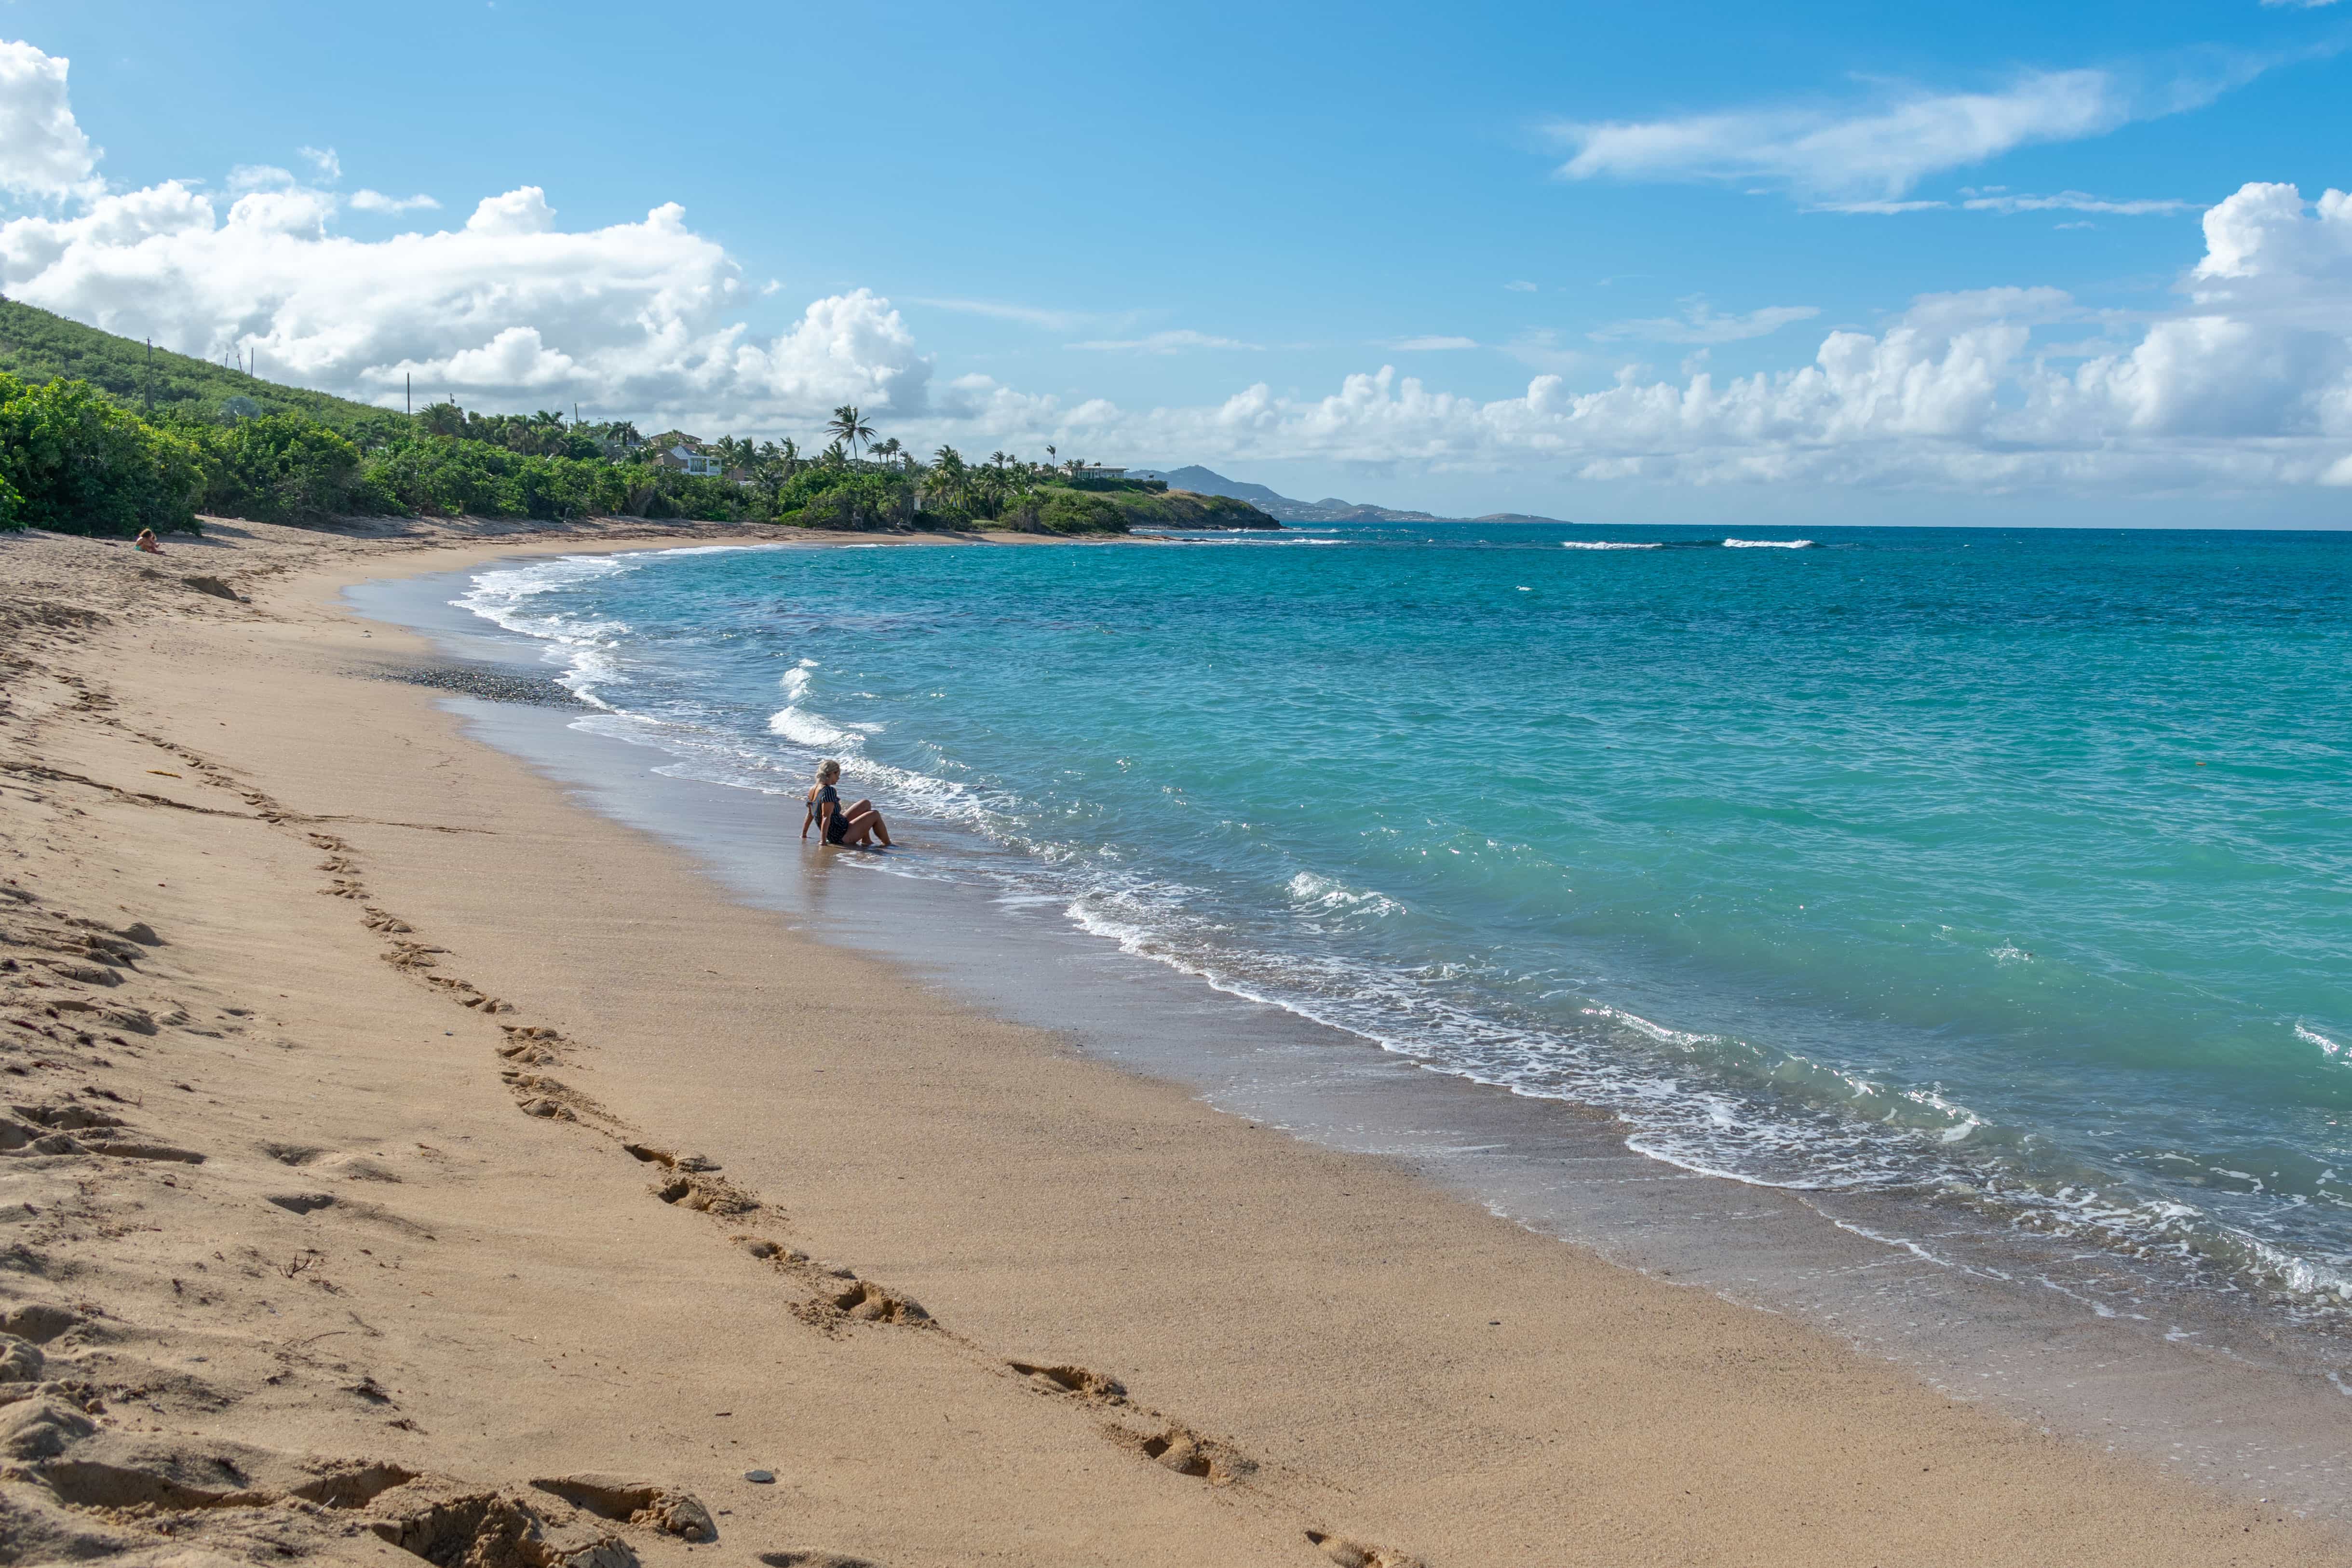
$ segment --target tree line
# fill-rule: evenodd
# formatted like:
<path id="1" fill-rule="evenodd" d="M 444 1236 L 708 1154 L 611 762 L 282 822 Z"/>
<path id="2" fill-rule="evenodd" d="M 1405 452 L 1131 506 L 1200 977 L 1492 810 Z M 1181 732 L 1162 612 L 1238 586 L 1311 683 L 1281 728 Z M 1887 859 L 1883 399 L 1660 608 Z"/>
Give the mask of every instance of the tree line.
<path id="1" fill-rule="evenodd" d="M 829 444 L 805 454 L 795 440 L 724 439 L 695 447 L 727 471 L 695 475 L 665 462 L 665 456 L 694 439 L 674 430 L 646 439 L 630 421 L 573 422 L 554 412 L 495 416 L 438 403 L 410 416 L 372 410 L 347 431 L 304 409 L 266 408 L 241 395 L 209 405 L 184 399 L 157 410 L 68 375 L 33 383 L 0 371 L 0 525 L 112 534 L 194 529 L 197 513 L 294 524 L 348 515 L 475 515 L 560 520 L 586 514 L 772 522 L 838 529 L 960 528 L 980 523 L 1058 532 L 1124 531 L 1129 514 L 1090 489 L 1158 488 L 1076 484 L 1077 462 L 1033 464 L 1000 450 L 977 462 L 943 445 L 924 461 L 895 437 L 882 438 L 858 408 L 843 405 L 823 427 Z"/>

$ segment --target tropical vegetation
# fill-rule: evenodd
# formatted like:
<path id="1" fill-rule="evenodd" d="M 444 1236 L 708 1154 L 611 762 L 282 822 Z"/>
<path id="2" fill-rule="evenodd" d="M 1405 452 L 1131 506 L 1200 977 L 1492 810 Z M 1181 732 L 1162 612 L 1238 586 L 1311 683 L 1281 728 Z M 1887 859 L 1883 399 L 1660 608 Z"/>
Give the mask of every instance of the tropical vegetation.
<path id="1" fill-rule="evenodd" d="M 828 445 L 806 454 L 795 440 L 701 439 L 674 429 L 646 438 L 632 421 L 578 421 L 555 411 L 494 415 L 441 400 L 410 415 L 260 380 L 244 371 L 160 351 L 11 301 L 0 300 L 0 525 L 111 534 L 195 528 L 198 514 L 293 524 L 350 515 L 474 515 L 557 520 L 590 514 L 753 521 L 845 530 L 1003 528 L 1070 534 L 1122 532 L 1134 526 L 1272 527 L 1274 522 L 1244 502 L 1168 491 L 1163 483 L 1083 478 L 1084 461 L 1026 462 L 1002 449 L 974 460 L 944 445 L 924 460 L 852 405 L 837 407 L 821 427 Z"/>

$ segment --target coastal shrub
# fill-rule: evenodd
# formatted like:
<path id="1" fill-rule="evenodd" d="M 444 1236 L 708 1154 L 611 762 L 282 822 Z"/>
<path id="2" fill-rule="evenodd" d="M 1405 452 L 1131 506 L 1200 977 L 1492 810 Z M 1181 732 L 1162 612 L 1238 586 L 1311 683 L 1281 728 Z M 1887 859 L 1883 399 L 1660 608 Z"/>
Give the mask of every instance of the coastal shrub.
<path id="1" fill-rule="evenodd" d="M 273 523 L 310 522 L 350 513 L 362 463 L 360 449 L 342 436 L 299 414 L 279 414 L 239 420 L 232 424 L 199 426 L 185 430 L 203 450 L 207 472 L 198 508 L 208 513 Z"/>
<path id="2" fill-rule="evenodd" d="M 917 513 L 915 489 L 903 476 L 887 471 L 856 470 L 820 465 L 795 475 L 780 489 L 775 504 L 776 521 L 811 528 L 859 531 L 908 527 L 914 522 Z"/>
<path id="3" fill-rule="evenodd" d="M 1050 531 L 1061 533 L 1125 532 L 1128 524 L 1120 508 L 1098 494 L 1087 493 L 1055 485 L 1038 492 L 1035 503 L 1035 525 Z"/>
<path id="4" fill-rule="evenodd" d="M 203 487 L 205 470 L 199 448 L 184 436 L 150 426 L 83 382 L 56 379 L 32 387 L 9 374 L 0 373 L 0 486 L 12 497 L 14 525 L 86 533 L 127 535 L 143 529 L 192 531 L 195 526 L 194 504 Z"/>
<path id="5" fill-rule="evenodd" d="M 1267 528 L 1276 526 L 1275 521 L 1247 502 L 1236 499 L 1184 492 L 1168 492 L 1164 489 L 1157 492 L 1139 490 L 1109 497 L 1129 527 L 1212 528 Z"/>
<path id="6" fill-rule="evenodd" d="M 1116 493 L 1165 493 L 1170 488 L 1167 481 L 1118 479 L 1072 478 L 1058 479 L 1057 483 L 1074 489 Z"/>
<path id="7" fill-rule="evenodd" d="M 432 514 L 525 517 L 552 521 L 584 515 L 619 513 L 631 506 L 631 477 L 607 462 L 520 454 L 503 447 L 469 439 L 431 437 L 394 442 L 369 453 L 351 491 L 354 509 Z"/>

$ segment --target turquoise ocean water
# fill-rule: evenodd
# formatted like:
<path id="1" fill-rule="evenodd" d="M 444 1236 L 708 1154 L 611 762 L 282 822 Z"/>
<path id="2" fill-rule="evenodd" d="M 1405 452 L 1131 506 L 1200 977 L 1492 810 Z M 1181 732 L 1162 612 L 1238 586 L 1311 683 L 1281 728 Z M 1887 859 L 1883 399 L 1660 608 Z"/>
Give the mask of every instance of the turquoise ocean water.
<path id="1" fill-rule="evenodd" d="M 1615 1112 L 1633 1147 L 1675 1165 L 1757 1183 L 1915 1199 L 1930 1220 L 2053 1236 L 2271 1310 L 2326 1321 L 2352 1296 L 2352 723 L 2343 700 L 2352 641 L 2352 536 L 1895 530 L 1821 531 L 1378 525 L 1179 540 L 1162 548 L 750 548 L 571 559 L 486 571 L 460 603 L 542 646 L 593 709 L 581 726 L 661 750 L 663 771 L 778 795 L 778 833 L 790 837 L 814 761 L 835 754 L 910 846 L 891 868 L 1052 902 L 1078 930 L 1466 1078 Z"/>

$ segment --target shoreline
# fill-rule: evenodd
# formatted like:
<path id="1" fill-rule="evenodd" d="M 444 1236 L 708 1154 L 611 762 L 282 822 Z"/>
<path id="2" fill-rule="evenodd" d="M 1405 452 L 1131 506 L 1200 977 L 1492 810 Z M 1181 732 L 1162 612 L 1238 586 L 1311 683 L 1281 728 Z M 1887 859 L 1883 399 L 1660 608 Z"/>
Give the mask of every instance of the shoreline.
<path id="1" fill-rule="evenodd" d="M 2347 1535 L 1945 1397 L 1817 1331 L 1624 1268 L 1509 1222 L 1386 1162 L 1319 1150 L 961 1005 L 877 958 L 825 947 L 721 891 L 674 847 L 582 807 L 567 786 L 467 736 L 431 691 L 353 672 L 420 646 L 326 606 L 342 583 L 514 554 L 709 542 L 688 531 L 369 540 L 257 528 L 172 552 L 229 577 L 247 606 L 149 583 L 123 547 L 0 538 L 12 592 L 56 608 L 10 649 L 37 679 L 10 679 L 9 754 L 6 829 L 27 906 L 150 922 L 164 940 L 117 990 L 55 973 L 41 994 L 148 997 L 157 1031 L 110 1054 L 47 1034 L 25 1093 L 108 1087 L 142 1136 L 205 1154 L 199 1166 L 67 1151 L 0 1165 L 19 1200 L 95 1216 L 44 1230 L 7 1298 L 103 1306 L 47 1342 L 53 1381 L 154 1384 L 145 1400 L 105 1391 L 77 1444 L 249 1445 L 310 1458 L 378 1456 L 454 1486 L 513 1489 L 568 1469 L 652 1471 L 709 1505 L 723 1554 L 824 1550 L 884 1563 L 1429 1563 L 2313 1562 L 2346 1557 Z M 415 1563 L 367 1533 L 312 1532 L 291 1502 L 249 1510 L 322 1558 Z M 57 1527 L 125 1532 L 125 1553 L 163 1549 L 133 1522 L 88 1521 L 37 1477 L 0 1485 Z M 686 1561 L 687 1542 L 625 1521 L 610 1525 L 645 1562 Z M 384 1488 L 353 1513 L 387 1517 L 424 1479 Z M 241 1527 L 215 1506 L 181 1541 Z M 270 1264 L 215 1285 L 242 1247 Z M 97 1208 L 153 1228 L 107 1236 Z M 671 1156 L 652 1173 L 626 1142 Z"/>
<path id="2" fill-rule="evenodd" d="M 1379 1159 L 1547 1238 L 1595 1252 L 1613 1265 L 1807 1323 L 1958 1398 L 1988 1404 L 2038 1428 L 2131 1452 L 2263 1497 L 2322 1517 L 2345 1518 L 2341 1346 L 2323 1331 L 2276 1321 L 2232 1298 L 2126 1272 L 2125 1259 L 1987 1223 L 1971 1231 L 1906 1197 L 1780 1188 L 1687 1167 L 1637 1150 L 1608 1112 L 1454 1074 L 1369 1039 L 1076 931 L 1048 904 L 905 869 L 856 860 L 812 883 L 802 857 L 760 853 L 784 805 L 745 784 L 667 777 L 666 751 L 575 728 L 591 708 L 520 712 L 474 700 L 451 705 L 468 736 L 520 758 L 600 813 L 683 850 L 730 898 L 809 922 L 820 900 L 826 942 L 881 957 L 995 1018 L 1052 1030 L 1089 1057 L 1180 1088 L 1220 1110 L 1344 1152 Z M 402 625 L 487 667 L 537 670 L 547 646 L 447 606 L 475 567 L 344 592 L 352 612 Z M 2099 1300 L 2125 1281 L 2149 1293 L 2134 1309 Z M 956 831 L 934 823 L 915 827 L 917 841 Z"/>

